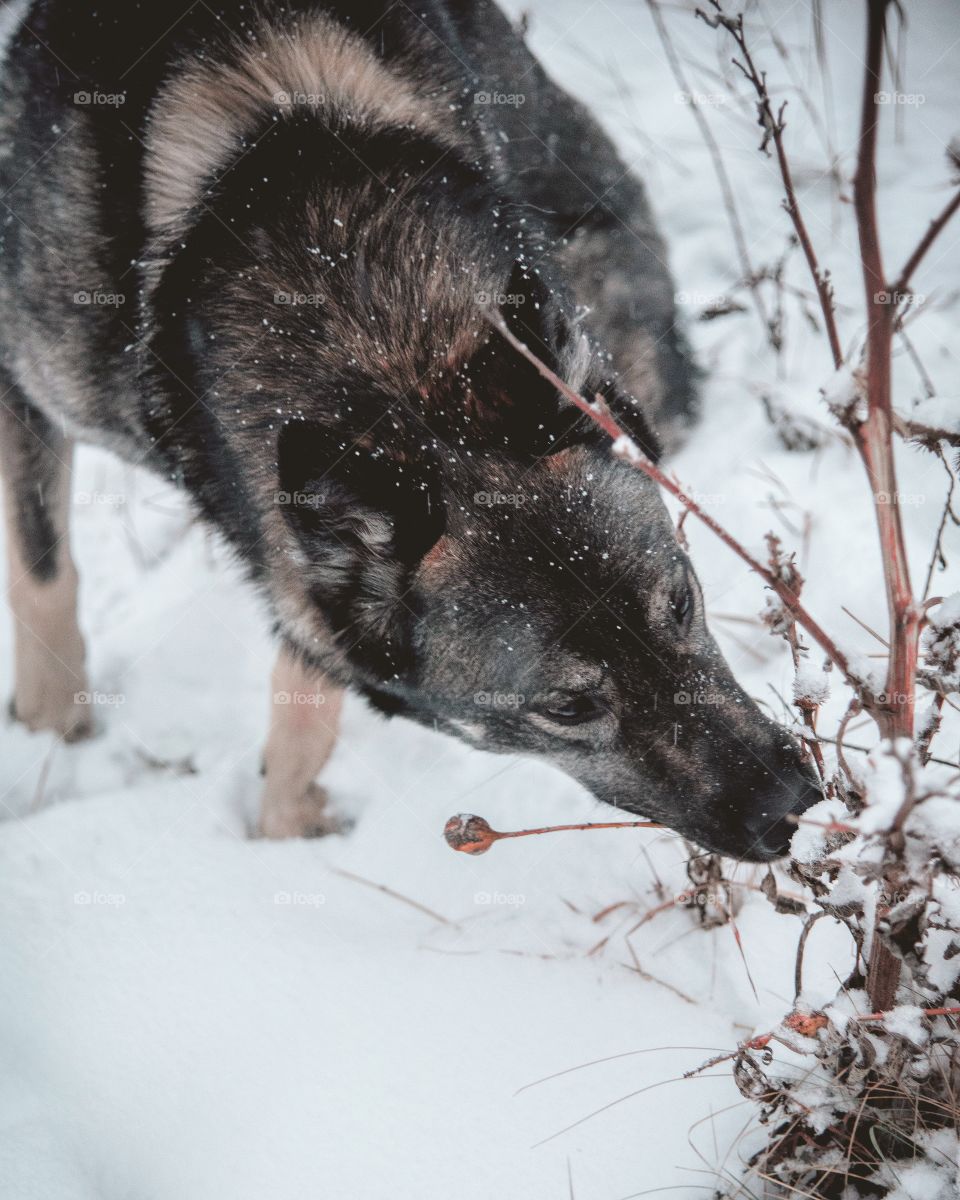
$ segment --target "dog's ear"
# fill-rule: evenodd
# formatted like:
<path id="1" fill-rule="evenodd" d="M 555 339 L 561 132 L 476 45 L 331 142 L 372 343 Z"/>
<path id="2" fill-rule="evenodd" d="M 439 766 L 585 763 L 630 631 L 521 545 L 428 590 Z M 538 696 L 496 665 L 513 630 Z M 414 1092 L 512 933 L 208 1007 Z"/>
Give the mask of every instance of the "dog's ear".
<path id="1" fill-rule="evenodd" d="M 409 463 L 382 448 L 310 422 L 296 421 L 283 426 L 278 441 L 278 502 L 301 553 L 302 568 L 311 596 L 327 617 L 344 650 L 356 665 L 385 681 L 403 673 L 409 665 L 409 635 L 414 603 L 406 594 L 415 568 L 444 533 L 445 519 L 438 464 L 428 456 Z"/>
<path id="2" fill-rule="evenodd" d="M 662 446 L 659 438 L 641 404 L 637 399 L 622 389 L 614 376 L 603 380 L 595 390 L 595 394 L 600 396 L 610 409 L 611 414 L 620 426 L 632 439 L 643 453 L 654 463 L 658 462 L 662 454 Z M 608 436 L 595 427 L 601 443 Z"/>
<path id="3" fill-rule="evenodd" d="M 552 454 L 575 445 L 598 443 L 604 436 L 588 418 L 565 398 L 495 327 L 461 373 L 466 389 L 465 412 L 489 444 L 522 457 Z M 513 335 L 558 376 L 590 400 L 601 394 L 632 436 L 652 458 L 659 454 L 658 442 L 639 405 L 623 392 L 570 313 L 569 301 L 535 271 L 519 263 L 514 266 L 505 291 L 489 299 L 495 303 L 495 311 Z"/>

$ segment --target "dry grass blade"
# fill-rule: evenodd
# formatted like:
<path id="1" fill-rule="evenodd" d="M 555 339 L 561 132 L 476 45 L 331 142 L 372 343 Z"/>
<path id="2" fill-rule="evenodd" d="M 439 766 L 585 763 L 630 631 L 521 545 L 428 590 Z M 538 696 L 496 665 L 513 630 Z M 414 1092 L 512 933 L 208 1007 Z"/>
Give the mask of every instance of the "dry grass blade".
<path id="1" fill-rule="evenodd" d="M 342 868 L 330 867 L 331 872 L 344 878 L 380 892 L 418 911 L 439 923 L 449 926 L 456 926 L 455 922 L 431 909 L 427 906 L 381 883 L 367 879 Z"/>

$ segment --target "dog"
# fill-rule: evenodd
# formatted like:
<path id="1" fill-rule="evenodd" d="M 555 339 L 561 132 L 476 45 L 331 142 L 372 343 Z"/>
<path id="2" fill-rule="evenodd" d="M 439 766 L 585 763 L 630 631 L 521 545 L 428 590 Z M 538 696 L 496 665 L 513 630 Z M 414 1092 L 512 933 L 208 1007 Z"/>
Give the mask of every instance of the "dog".
<path id="1" fill-rule="evenodd" d="M 351 687 L 385 715 L 401 714 L 491 751 L 530 754 L 555 764 L 608 804 L 661 821 L 708 849 L 759 862 L 784 853 L 796 815 L 820 794 L 799 745 L 742 692 L 705 625 L 702 592 L 654 483 L 610 456 L 604 438 L 496 329 L 497 319 L 582 395 L 601 396 L 643 451 L 655 458 L 696 413 L 696 375 L 674 308 L 674 287 L 645 192 L 587 111 L 552 81 L 490 0 L 421 0 L 415 8 L 379 0 L 208 0 L 32 0 L 7 51 L 0 102 L 0 376 L 0 438 L 16 659 L 13 716 L 70 740 L 90 733 L 89 709 L 76 702 L 87 686 L 68 533 L 71 446 L 93 441 L 185 488 L 203 519 L 225 539 L 271 608 L 278 644 L 260 829 L 274 838 L 322 831 L 329 819 L 316 777 L 333 748 L 342 691 Z"/>

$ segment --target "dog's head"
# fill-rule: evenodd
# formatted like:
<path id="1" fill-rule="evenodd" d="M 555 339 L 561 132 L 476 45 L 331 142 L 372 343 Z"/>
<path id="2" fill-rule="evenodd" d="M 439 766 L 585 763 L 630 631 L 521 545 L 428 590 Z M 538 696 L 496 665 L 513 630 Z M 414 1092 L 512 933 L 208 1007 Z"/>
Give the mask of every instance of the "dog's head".
<path id="1" fill-rule="evenodd" d="M 794 827 L 788 819 L 818 798 L 817 784 L 795 741 L 763 713 L 738 685 L 707 628 L 700 586 L 654 482 L 610 456 L 608 443 L 495 333 L 488 332 L 475 356 L 453 379 L 437 377 L 425 393 L 431 405 L 412 417 L 403 405 L 364 437 L 305 420 L 289 423 L 280 433 L 278 470 L 286 520 L 310 597 L 335 635 L 357 685 L 377 707 L 435 725 L 485 750 L 530 753 L 559 766 L 608 804 L 661 821 L 711 850 L 760 861 L 783 854 Z M 655 440 L 632 404 L 586 360 L 568 326 L 550 327 L 545 315 L 511 314 L 518 334 L 589 394 L 599 391 L 648 452 L 655 453 Z"/>

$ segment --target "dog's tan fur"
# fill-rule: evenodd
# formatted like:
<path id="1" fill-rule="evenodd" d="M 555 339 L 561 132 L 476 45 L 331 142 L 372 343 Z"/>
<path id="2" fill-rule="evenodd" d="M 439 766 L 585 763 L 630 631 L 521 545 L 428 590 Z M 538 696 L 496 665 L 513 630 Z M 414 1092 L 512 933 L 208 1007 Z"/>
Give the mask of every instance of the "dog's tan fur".
<path id="1" fill-rule="evenodd" d="M 31 731 L 51 730 L 68 740 L 80 739 L 91 731 L 91 724 L 84 644 L 77 617 L 78 576 L 68 548 L 70 458 L 72 447 L 67 446 L 60 482 L 54 494 L 44 498 L 55 520 L 61 539 L 57 552 L 61 565 L 55 578 L 48 581 L 37 580 L 24 556 L 13 515 L 17 507 L 13 487 L 14 472 L 4 472 L 4 509 L 6 517 L 7 589 L 14 625 L 14 658 L 15 668 L 13 712 Z"/>
<path id="2" fill-rule="evenodd" d="M 272 677 L 272 702 L 270 730 L 264 754 L 265 780 L 261 800 L 260 833 L 267 838 L 305 837 L 330 832 L 337 827 L 336 819 L 326 812 L 326 793 L 315 781 L 315 777 L 327 762 L 336 744 L 344 691 L 316 673 L 307 671 L 287 650 L 281 648 Z"/>

